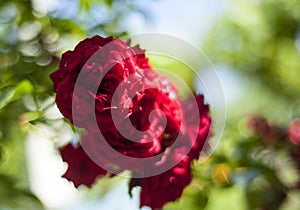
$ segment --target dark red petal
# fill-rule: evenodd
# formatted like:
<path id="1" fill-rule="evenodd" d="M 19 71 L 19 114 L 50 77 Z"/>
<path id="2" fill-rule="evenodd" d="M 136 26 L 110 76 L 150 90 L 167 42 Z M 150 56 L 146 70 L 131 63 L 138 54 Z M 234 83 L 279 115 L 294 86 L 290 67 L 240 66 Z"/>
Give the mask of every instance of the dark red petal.
<path id="1" fill-rule="evenodd" d="M 181 196 L 184 189 L 191 181 L 191 176 L 189 164 L 184 167 L 177 166 L 170 170 L 162 174 L 151 177 L 141 179 L 139 186 L 140 185 L 142 189 L 140 197 L 140 207 L 145 206 L 150 206 L 153 210 L 162 208 L 167 202 L 178 200 L 177 199 Z M 177 172 L 180 171 L 180 173 Z"/>
<path id="2" fill-rule="evenodd" d="M 63 176 L 64 177 L 74 183 L 75 187 L 77 187 L 82 184 L 87 186 L 90 187 L 95 181 L 97 177 L 105 175 L 107 171 L 98 166 L 95 162 L 90 159 L 82 148 L 81 146 L 74 147 L 72 144 L 69 144 L 62 148 L 61 148 L 60 152 L 63 160 L 64 161 L 68 163 L 68 168 L 66 172 Z"/>

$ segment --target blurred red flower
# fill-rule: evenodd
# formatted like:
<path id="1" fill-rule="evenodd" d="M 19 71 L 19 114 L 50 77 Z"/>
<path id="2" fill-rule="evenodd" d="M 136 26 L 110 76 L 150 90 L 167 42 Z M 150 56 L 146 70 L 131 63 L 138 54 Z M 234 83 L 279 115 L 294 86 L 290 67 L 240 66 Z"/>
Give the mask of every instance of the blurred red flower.
<path id="1" fill-rule="evenodd" d="M 300 118 L 295 118 L 297 119 L 292 120 L 289 125 L 288 128 L 288 137 L 291 143 L 296 144 L 294 145 L 299 145 L 300 143 Z"/>

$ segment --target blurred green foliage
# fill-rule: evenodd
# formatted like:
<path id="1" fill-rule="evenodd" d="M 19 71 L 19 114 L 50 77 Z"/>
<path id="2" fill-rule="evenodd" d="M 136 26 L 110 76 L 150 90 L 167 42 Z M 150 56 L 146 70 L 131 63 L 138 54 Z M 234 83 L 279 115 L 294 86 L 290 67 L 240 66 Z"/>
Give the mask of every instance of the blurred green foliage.
<path id="1" fill-rule="evenodd" d="M 230 8 L 228 12 L 215 26 L 206 44 L 206 51 L 214 63 L 220 63 L 231 66 L 245 76 L 253 77 L 271 91 L 276 93 L 284 99 L 294 100 L 298 100 L 300 92 L 300 82 L 298 76 L 300 72 L 300 61 L 299 56 L 300 44 L 299 37 L 300 17 L 299 13 L 300 7 L 300 2 L 296 0 L 287 1 L 281 0 L 267 0 L 257 1 L 246 0 L 242 1 L 231 1 Z"/>
<path id="2" fill-rule="evenodd" d="M 209 194 L 210 199 L 220 200 L 225 209 L 300 209 L 299 196 L 300 191 L 298 185 L 300 176 L 298 164 L 300 160 L 293 157 L 292 152 L 300 151 L 299 146 L 294 145 L 288 140 L 287 129 L 290 121 L 294 118 L 299 117 L 300 81 L 300 38 L 299 34 L 300 28 L 300 1 L 268 0 L 246 0 L 242 1 L 232 0 L 229 5 L 228 10 L 214 26 L 205 43 L 205 51 L 208 56 L 217 67 L 237 76 L 242 82 L 235 91 L 240 95 L 228 104 L 227 124 L 220 144 L 208 163 L 205 163 L 202 167 L 216 167 L 220 164 L 227 169 L 219 170 L 222 175 L 218 182 L 211 185 L 211 191 L 217 187 L 217 193 Z M 212 171 L 204 176 L 210 178 L 215 182 L 214 172 Z M 210 209 L 210 203 L 199 208 Z M 235 194 L 236 198 L 231 203 L 231 193 Z M 198 174 L 203 174 L 204 170 L 199 170 Z M 221 209 L 221 205 L 214 209 Z"/>

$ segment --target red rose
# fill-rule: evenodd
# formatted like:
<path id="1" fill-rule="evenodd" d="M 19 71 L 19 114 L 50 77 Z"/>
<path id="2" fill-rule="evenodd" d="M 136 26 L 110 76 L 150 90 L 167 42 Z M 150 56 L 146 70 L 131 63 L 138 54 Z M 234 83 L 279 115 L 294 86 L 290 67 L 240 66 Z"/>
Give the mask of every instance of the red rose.
<path id="1" fill-rule="evenodd" d="M 292 120 L 290 124 L 289 123 L 288 132 L 288 137 L 291 143 L 296 144 L 294 145 L 299 145 L 300 143 L 300 118 L 295 118 L 297 119 Z"/>
<path id="2" fill-rule="evenodd" d="M 63 176 L 74 183 L 75 187 L 77 187 L 82 184 L 90 187 L 94 183 L 96 178 L 104 175 L 108 172 L 107 171 L 101 168 L 94 162 L 90 159 L 82 148 L 81 146 L 75 147 L 71 144 L 68 144 L 60 150 L 61 155 L 63 160 L 64 161 L 68 163 L 68 168 L 66 172 Z"/>
<path id="3" fill-rule="evenodd" d="M 69 163 L 69 169 L 64 176 L 74 182 L 75 186 L 82 184 L 91 185 L 98 175 L 104 175 L 109 170 L 116 174 L 124 170 L 131 170 L 133 174 L 147 175 L 151 171 L 160 168 L 165 169 L 161 174 L 146 178 L 132 179 L 130 188 L 137 185 L 141 186 L 141 206 L 147 205 L 154 209 L 162 207 L 166 202 L 173 201 L 180 197 L 184 189 L 191 181 L 190 165 L 193 159 L 197 159 L 209 133 L 211 122 L 208 112 L 208 106 L 203 104 L 203 96 L 193 96 L 184 103 L 179 99 L 177 90 L 168 78 L 159 76 L 150 66 L 144 52 L 138 46 L 130 47 L 124 42 L 118 39 L 104 38 L 97 36 L 79 43 L 74 50 L 63 54 L 59 69 L 51 75 L 56 95 L 57 106 L 65 117 L 75 125 L 86 129 L 87 135 L 83 136 L 81 143 L 82 147 L 74 148 L 69 145 L 62 149 L 62 155 L 64 160 Z M 128 161 L 120 159 L 120 154 L 132 158 Z M 85 172 L 78 172 L 85 163 L 87 168 Z M 139 159 L 152 159 L 146 162 L 135 161 Z M 89 157 L 83 153 L 83 148 L 89 153 Z M 98 167 L 90 158 L 102 166 Z M 90 104 L 96 104 L 91 109 Z"/>

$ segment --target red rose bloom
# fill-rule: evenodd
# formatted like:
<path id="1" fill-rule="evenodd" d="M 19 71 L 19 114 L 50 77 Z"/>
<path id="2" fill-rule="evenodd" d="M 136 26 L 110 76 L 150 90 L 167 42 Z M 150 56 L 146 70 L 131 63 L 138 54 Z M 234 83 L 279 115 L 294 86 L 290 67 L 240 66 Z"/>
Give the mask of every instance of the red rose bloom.
<path id="1" fill-rule="evenodd" d="M 154 138 L 156 130 L 164 127 L 162 117 L 155 113 L 151 116 L 156 125 L 146 134 L 142 136 L 134 130 L 144 131 L 150 129 L 149 115 L 155 109 L 159 109 L 163 111 L 167 119 L 167 124 L 164 132 L 174 137 L 178 134 L 181 121 L 181 110 L 176 89 L 167 78 L 159 76 L 149 65 L 143 51 L 137 46 L 131 48 L 124 42 L 117 39 L 112 42 L 111 38 L 101 38 L 97 36 L 80 42 L 74 51 L 69 51 L 63 54 L 59 69 L 51 75 L 54 85 L 54 89 L 57 93 L 56 100 L 58 106 L 63 115 L 69 119 L 78 126 L 86 128 L 90 133 L 94 131 L 100 131 L 110 145 L 122 154 L 134 157 L 149 157 L 161 153 L 170 142 L 163 142 L 162 136 Z M 77 84 L 77 91 L 74 93 L 74 86 L 80 71 L 84 79 L 82 83 Z M 116 97 L 118 103 L 112 107 L 112 99 L 118 86 L 120 90 Z M 130 135 L 126 138 L 119 134 L 119 128 L 123 128 Z M 90 118 L 95 114 L 98 125 L 90 123 Z M 88 104 L 92 104 L 95 100 L 95 110 L 87 109 Z M 111 112 L 117 113 L 118 120 L 114 122 Z M 73 122 L 74 113 L 72 113 L 72 104 L 74 112 L 74 103 L 75 107 L 76 122 Z M 132 137 L 138 138 L 139 142 L 131 142 Z M 94 54 L 95 57 L 89 61 L 87 60 Z M 131 102 L 130 95 L 135 96 Z M 92 91 L 100 84 L 97 88 L 97 92 Z M 127 123 L 129 118 L 131 123 Z"/>
<path id="2" fill-rule="evenodd" d="M 96 178 L 104 175 L 108 172 L 107 171 L 101 168 L 94 162 L 90 159 L 80 145 L 78 147 L 74 147 L 72 144 L 68 144 L 60 150 L 61 155 L 63 160 L 64 161 L 68 163 L 68 168 L 66 172 L 63 176 L 74 183 L 75 187 L 77 187 L 82 184 L 90 187 L 94 183 Z"/>
<path id="3" fill-rule="evenodd" d="M 191 173 L 190 166 L 193 159 L 197 159 L 209 133 L 211 122 L 208 112 L 208 106 L 203 104 L 203 96 L 193 96 L 184 103 L 179 99 L 177 90 L 168 78 L 159 76 L 150 66 L 143 50 L 139 46 L 131 47 L 126 43 L 118 39 L 106 38 L 96 36 L 79 43 L 74 50 L 64 53 L 58 70 L 51 75 L 56 94 L 56 103 L 62 114 L 76 126 L 86 129 L 87 133 L 82 139 L 80 147 L 76 148 L 69 145 L 62 149 L 62 157 L 69 165 L 68 172 L 63 176 L 74 182 L 75 187 L 81 184 L 90 186 L 99 175 L 105 175 L 110 168 L 115 175 L 124 170 L 131 170 L 133 174 L 145 175 L 155 167 L 165 169 L 161 174 L 145 178 L 133 178 L 130 185 L 130 189 L 137 185 L 141 186 L 141 206 L 147 205 L 153 209 L 160 208 L 167 202 L 176 200 L 180 197 L 184 189 L 191 182 Z M 152 159 L 148 164 L 136 163 L 135 159 Z M 133 158 L 129 161 L 121 160 L 119 154 Z M 116 153 L 106 149 L 105 145 L 109 145 Z M 97 166 L 90 158 L 101 164 L 101 167 Z M 83 148 L 90 153 L 88 157 L 84 152 Z M 105 142 L 101 141 L 103 136 Z M 94 107 L 90 107 L 91 103 Z"/>

